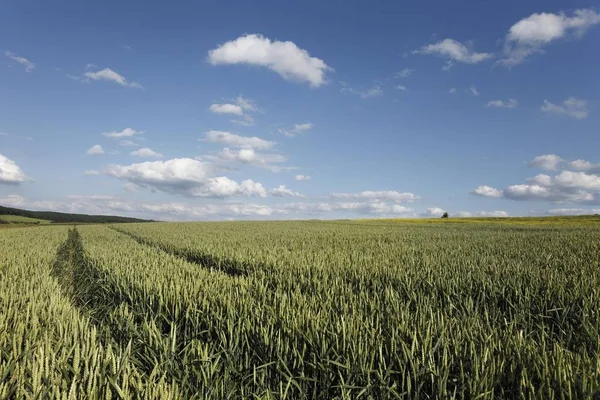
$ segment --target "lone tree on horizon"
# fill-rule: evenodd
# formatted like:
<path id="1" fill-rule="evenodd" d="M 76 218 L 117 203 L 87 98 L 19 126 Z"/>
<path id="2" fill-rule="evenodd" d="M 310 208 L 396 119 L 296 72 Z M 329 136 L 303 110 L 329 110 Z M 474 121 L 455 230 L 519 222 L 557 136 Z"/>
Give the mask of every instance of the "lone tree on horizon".
<path id="1" fill-rule="evenodd" d="M 449 216 L 448 212 L 444 212 L 442 216 L 440 217 L 443 218 L 449 218 Z"/>

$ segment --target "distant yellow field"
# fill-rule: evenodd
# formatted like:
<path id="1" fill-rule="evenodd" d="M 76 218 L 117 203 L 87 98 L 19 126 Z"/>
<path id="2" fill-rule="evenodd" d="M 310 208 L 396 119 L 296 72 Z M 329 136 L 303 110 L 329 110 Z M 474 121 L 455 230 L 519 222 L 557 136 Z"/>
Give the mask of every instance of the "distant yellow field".
<path id="1" fill-rule="evenodd" d="M 586 216 L 562 216 L 540 217 L 479 217 L 457 218 L 434 218 L 378 219 L 347 220 L 349 222 L 390 223 L 429 223 L 436 224 L 475 223 L 507 224 L 542 225 L 573 225 L 600 226 L 600 215 L 590 215 Z"/>

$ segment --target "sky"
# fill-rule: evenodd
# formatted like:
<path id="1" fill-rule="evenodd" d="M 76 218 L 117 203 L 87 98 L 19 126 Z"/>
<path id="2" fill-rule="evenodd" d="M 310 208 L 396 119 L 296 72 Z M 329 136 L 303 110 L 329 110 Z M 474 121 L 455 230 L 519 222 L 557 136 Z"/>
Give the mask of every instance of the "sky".
<path id="1" fill-rule="evenodd" d="M 488 2 L 474 1 L 306 1 L 302 2 L 258 1 L 101 2 L 8 0 L 0 3 L 0 205 L 29 209 L 128 216 L 166 220 L 393 218 L 455 216 L 508 216 L 600 214 L 600 74 L 600 1 L 547 0 Z"/>

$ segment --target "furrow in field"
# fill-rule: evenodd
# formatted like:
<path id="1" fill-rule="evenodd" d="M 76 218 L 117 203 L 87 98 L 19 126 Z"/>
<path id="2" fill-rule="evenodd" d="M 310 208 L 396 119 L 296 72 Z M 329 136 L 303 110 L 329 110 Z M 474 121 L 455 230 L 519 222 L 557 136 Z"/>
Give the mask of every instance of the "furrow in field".
<path id="1" fill-rule="evenodd" d="M 443 398 L 448 397 L 514 397 L 535 387 L 536 395 L 554 397 L 564 392 L 575 398 L 592 394 L 600 373 L 596 366 L 600 320 L 597 310 L 600 280 L 597 264 L 600 233 L 592 229 L 461 226 L 333 227 L 327 224 L 238 222 L 230 223 L 126 225 L 118 227 L 151 242 L 186 252 L 203 252 L 257 265 L 246 279 L 254 306 L 256 314 L 264 316 L 260 329 L 243 331 L 263 338 L 249 354 L 264 354 L 264 361 L 285 360 L 301 389 L 296 393 L 325 393 L 332 398 L 347 388 L 352 394 L 364 393 L 375 398 L 390 397 L 407 389 L 415 397 Z M 257 320 L 242 313 L 239 320 Z"/>
<path id="2" fill-rule="evenodd" d="M 129 311 L 129 305 L 126 299 L 121 297 L 110 291 L 111 276 L 92 267 L 85 257 L 83 243 L 77 230 L 73 229 L 68 232 L 68 239 L 60 245 L 53 263 L 51 273 L 59 282 L 63 293 L 80 312 L 88 317 L 100 333 L 100 338 L 121 348 L 130 347 L 133 355 L 132 360 L 143 373 L 150 374 L 156 368 L 152 364 L 145 362 L 144 337 L 148 330 L 143 326 L 144 322 L 134 318 Z"/>
<path id="3" fill-rule="evenodd" d="M 102 283 L 102 292 L 87 299 L 99 309 L 119 306 L 126 309 L 130 329 L 135 324 L 137 361 L 149 365 L 157 365 L 166 372 L 172 381 L 177 382 L 186 397 L 213 398 L 232 398 L 252 373 L 251 369 L 241 370 L 240 365 L 245 360 L 236 349 L 238 344 L 232 331 L 238 323 L 236 316 L 253 305 L 248 302 L 231 305 L 224 301 L 223 296 L 245 298 L 246 286 L 242 278 L 230 276 L 221 272 L 205 270 L 156 248 L 137 243 L 134 239 L 105 227 L 80 227 L 85 247 L 86 266 Z M 113 320 L 122 324 L 122 316 L 113 316 Z"/>
<path id="4" fill-rule="evenodd" d="M 114 226 L 109 227 L 120 233 L 128 236 L 141 244 L 158 248 L 167 253 L 182 258 L 188 262 L 198 265 L 205 268 L 221 271 L 233 277 L 242 276 L 247 276 L 250 270 L 249 266 L 229 260 L 219 259 L 207 254 L 195 253 L 180 250 L 174 247 L 161 244 L 155 241 L 150 240 Z"/>
<path id="5" fill-rule="evenodd" d="M 156 371 L 148 375 L 140 372 L 131 361 L 131 348 L 116 346 L 101 339 L 101 334 L 85 315 L 79 312 L 62 292 L 61 285 L 51 276 L 56 249 L 67 235 L 67 227 L 48 227 L 50 228 L 22 229 L 0 233 L 0 246 L 3 250 L 0 283 L 0 398 L 108 398 L 114 396 L 121 398 L 159 398 L 172 399 L 179 398 L 177 388 L 168 383 Z"/>

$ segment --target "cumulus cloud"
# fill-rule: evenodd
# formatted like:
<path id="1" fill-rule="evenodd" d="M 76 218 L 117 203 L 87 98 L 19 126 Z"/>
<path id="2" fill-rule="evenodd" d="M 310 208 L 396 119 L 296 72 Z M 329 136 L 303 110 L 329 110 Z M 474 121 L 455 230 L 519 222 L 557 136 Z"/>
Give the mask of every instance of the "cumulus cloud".
<path id="1" fill-rule="evenodd" d="M 279 41 L 273 41 L 259 34 L 247 34 L 236 39 L 225 43 L 209 52 L 208 59 L 213 65 L 230 64 L 245 64 L 263 66 L 279 74 L 283 79 L 310 83 L 314 87 L 318 87 L 326 83 L 326 73 L 333 70 L 322 60 L 312 56 L 305 50 L 300 48 L 294 43 L 290 41 L 283 42 Z"/>
<path id="2" fill-rule="evenodd" d="M 130 153 L 132 156 L 150 158 L 161 158 L 164 156 L 160 153 L 156 152 L 151 149 L 146 147 L 147 148 L 142 148 L 137 150 Z"/>
<path id="3" fill-rule="evenodd" d="M 6 51 L 5 56 L 20 64 L 24 66 L 26 72 L 30 72 L 34 70 L 35 68 L 35 64 L 27 59 L 23 57 L 21 57 L 13 53 Z"/>
<path id="4" fill-rule="evenodd" d="M 391 204 L 380 201 L 358 201 L 354 202 L 318 202 L 314 203 L 310 202 L 293 203 L 282 205 L 279 207 L 284 210 L 312 214 L 339 212 L 349 212 L 363 214 L 367 214 L 383 216 L 403 216 L 414 215 L 414 210 L 399 204 Z"/>
<path id="5" fill-rule="evenodd" d="M 587 101 L 585 100 L 578 99 L 574 97 L 570 97 L 561 104 L 563 105 L 557 105 L 545 100 L 540 108 L 540 110 L 547 113 L 551 113 L 559 115 L 564 115 L 578 119 L 584 119 L 588 116 L 589 112 L 587 105 Z"/>
<path id="6" fill-rule="evenodd" d="M 138 83 L 134 82 L 129 82 L 125 77 L 114 71 L 109 68 L 105 68 L 95 72 L 86 72 L 83 76 L 88 80 L 113 82 L 125 87 L 138 88 L 143 89 L 143 86 Z"/>
<path id="7" fill-rule="evenodd" d="M 300 124 L 295 124 L 293 128 L 291 129 L 286 129 L 282 128 L 278 129 L 279 133 L 283 134 L 289 137 L 293 137 L 297 135 L 310 130 L 314 128 L 314 124 L 310 123 L 304 123 Z"/>
<path id="8" fill-rule="evenodd" d="M 208 142 L 224 144 L 225 145 L 249 149 L 265 150 L 273 148 L 276 143 L 272 141 L 268 141 L 257 137 L 246 137 L 224 131 L 211 130 L 207 132 L 206 131 L 204 140 Z"/>
<path id="9" fill-rule="evenodd" d="M 573 208 L 555 208 L 553 209 L 549 209 L 546 213 L 549 215 L 558 216 L 581 215 L 593 215 L 600 214 L 600 209 L 595 209 Z"/>
<path id="10" fill-rule="evenodd" d="M 114 139 L 120 139 L 128 137 L 132 137 L 136 135 L 140 135 L 144 133 L 143 131 L 137 131 L 131 128 L 125 128 L 125 129 L 119 132 L 120 131 L 108 132 L 102 133 L 103 136 Z"/>
<path id="11" fill-rule="evenodd" d="M 405 91 L 408 89 L 405 86 L 401 85 L 397 85 L 396 88 L 401 91 Z"/>
<path id="12" fill-rule="evenodd" d="M 466 218 L 471 217 L 474 215 L 470 212 L 466 211 L 460 211 L 453 215 L 454 216 L 462 218 Z"/>
<path id="13" fill-rule="evenodd" d="M 215 155 L 210 155 L 204 156 L 205 159 L 220 164 L 225 164 L 233 162 L 237 162 L 249 165 L 267 169 L 273 172 L 278 172 L 289 168 L 275 165 L 287 161 L 287 158 L 282 155 L 274 153 L 265 153 L 257 152 L 252 148 L 242 148 L 237 150 L 233 150 L 226 147 L 224 149 Z"/>
<path id="14" fill-rule="evenodd" d="M 95 155 L 104 154 L 105 152 L 102 146 L 98 144 L 96 144 L 88 149 L 86 152 L 89 155 Z"/>
<path id="15" fill-rule="evenodd" d="M 272 189 L 269 193 L 271 195 L 277 197 L 306 197 L 298 192 L 293 191 L 289 189 L 284 185 L 280 185 L 276 188 Z"/>
<path id="16" fill-rule="evenodd" d="M 243 111 L 241 107 L 237 105 L 233 104 L 226 103 L 224 104 L 212 104 L 209 108 L 210 111 L 217 114 L 228 114 L 239 115 L 239 116 L 243 115 Z"/>
<path id="17" fill-rule="evenodd" d="M 239 183 L 226 177 L 213 177 L 213 167 L 208 163 L 188 158 L 179 158 L 163 161 L 146 162 L 128 165 L 112 165 L 107 168 L 107 174 L 138 186 L 169 193 L 193 197 L 216 197 L 249 196 L 266 197 L 266 191 L 262 185 L 249 179 Z"/>
<path id="18" fill-rule="evenodd" d="M 550 13 L 535 13 L 515 23 L 509 30 L 504 42 L 503 58 L 498 63 L 510 67 L 520 64 L 530 56 L 537 53 L 543 53 L 546 46 L 552 42 L 568 36 L 580 37 L 592 26 L 600 23 L 600 15 L 593 10 L 589 9 L 578 9 L 570 16 L 563 13 L 556 14 Z"/>
<path id="19" fill-rule="evenodd" d="M 473 96 L 479 96 L 480 93 L 479 92 L 475 86 L 471 86 L 468 90 Z"/>
<path id="20" fill-rule="evenodd" d="M 495 188 L 489 187 L 491 186 L 482 185 L 473 190 L 471 193 L 475 195 L 486 197 L 493 197 L 497 198 L 502 197 L 502 191 Z"/>
<path id="21" fill-rule="evenodd" d="M 218 114 L 226 114 L 244 117 L 240 120 L 233 120 L 230 122 L 245 126 L 252 126 L 254 123 L 254 118 L 248 113 L 255 112 L 260 112 L 262 111 L 253 100 L 242 97 L 244 96 L 239 95 L 229 103 L 223 103 L 221 104 L 217 103 L 213 104 L 209 107 L 209 111 Z"/>
<path id="22" fill-rule="evenodd" d="M 443 69 L 447 70 L 453 66 L 454 62 L 458 62 L 468 64 L 474 64 L 493 58 L 493 54 L 489 53 L 483 53 L 475 52 L 471 43 L 463 44 L 453 39 L 447 38 L 437 43 L 426 45 L 417 50 L 413 51 L 413 54 L 421 54 L 436 55 L 446 59 L 447 63 Z"/>
<path id="23" fill-rule="evenodd" d="M 505 211 L 480 211 L 476 213 L 477 216 L 482 217 L 507 217 L 510 215 Z"/>
<path id="24" fill-rule="evenodd" d="M 500 190 L 486 186 L 480 186 L 471 193 L 482 196 L 525 201 L 530 200 L 539 200 L 562 203 L 600 204 L 600 169 L 596 169 L 596 164 L 583 160 L 576 160 L 566 164 L 566 168 L 552 176 L 545 174 L 539 174 L 531 178 L 527 179 L 525 183 L 512 185 Z M 549 154 L 534 158 L 528 165 L 551 171 L 557 170 L 564 166 L 566 162 L 556 154 Z M 572 171 L 568 169 L 575 169 L 580 171 Z"/>
<path id="25" fill-rule="evenodd" d="M 159 220 L 219 220 L 233 218 L 238 219 L 261 219 L 289 217 L 297 218 L 318 217 L 324 214 L 345 213 L 366 215 L 376 217 L 403 217 L 414 216 L 414 210 L 397 204 L 358 202 L 328 203 L 324 202 L 310 202 L 275 204 L 264 204 L 229 202 L 194 204 L 183 202 L 142 202 L 110 196 L 70 196 L 61 199 L 49 201 L 33 201 L 17 195 L 0 196 L 0 205 L 24 208 L 35 210 L 42 210 L 100 215 L 122 215 Z"/>
<path id="26" fill-rule="evenodd" d="M 509 99 L 506 101 L 501 100 L 497 100 L 489 101 L 486 105 L 486 107 L 502 108 L 506 108 L 511 109 L 516 108 L 518 103 L 515 99 Z"/>
<path id="27" fill-rule="evenodd" d="M 0 184 L 18 184 L 24 182 L 28 178 L 21 169 L 16 163 L 16 162 L 1 154 L 0 155 Z"/>
<path id="28" fill-rule="evenodd" d="M 434 207 L 430 208 L 427 208 L 424 212 L 420 213 L 420 216 L 427 217 L 440 217 L 444 214 L 444 210 L 438 207 Z"/>
<path id="29" fill-rule="evenodd" d="M 411 202 L 420 199 L 417 195 L 407 192 L 399 192 L 391 190 L 386 190 L 384 191 L 364 191 L 357 193 L 331 193 L 328 197 L 339 199 L 364 200 L 383 201 L 391 201 L 400 202 L 404 201 Z"/>
<path id="30" fill-rule="evenodd" d="M 298 181 L 306 181 L 311 180 L 311 176 L 299 174 L 295 176 L 295 180 Z"/>
<path id="31" fill-rule="evenodd" d="M 568 167 L 575 170 L 580 171 L 588 172 L 594 174 L 600 174 L 600 163 L 593 163 L 585 160 L 579 159 L 575 160 L 568 163 Z"/>
<path id="32" fill-rule="evenodd" d="M 538 167 L 542 169 L 549 170 L 557 170 L 559 165 L 564 161 L 562 158 L 555 154 L 548 154 L 546 155 L 542 155 L 536 157 L 527 164 L 531 167 Z"/>

